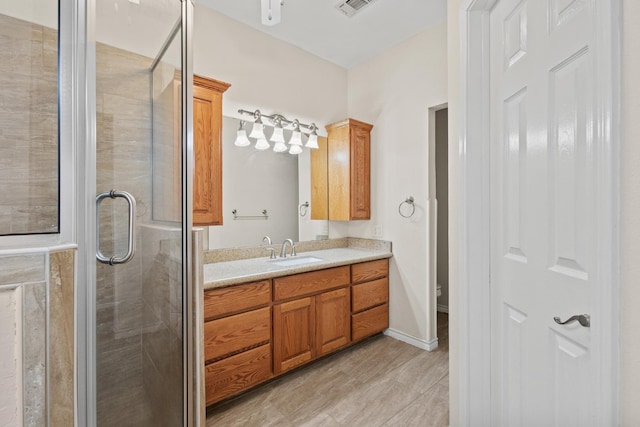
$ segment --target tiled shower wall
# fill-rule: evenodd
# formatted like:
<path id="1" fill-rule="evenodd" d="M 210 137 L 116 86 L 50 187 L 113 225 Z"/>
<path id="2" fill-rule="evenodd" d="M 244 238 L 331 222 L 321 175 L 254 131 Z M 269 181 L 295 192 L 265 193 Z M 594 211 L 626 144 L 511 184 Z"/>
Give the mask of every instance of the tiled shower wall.
<path id="1" fill-rule="evenodd" d="M 58 164 L 57 67 L 58 56 L 57 43 L 57 31 L 0 14 L 0 235 L 56 232 L 58 228 Z"/>
<path id="2" fill-rule="evenodd" d="M 0 427 L 18 426 L 73 426 L 74 422 L 74 250 L 64 250 L 59 252 L 0 256 L 0 391 Z"/>

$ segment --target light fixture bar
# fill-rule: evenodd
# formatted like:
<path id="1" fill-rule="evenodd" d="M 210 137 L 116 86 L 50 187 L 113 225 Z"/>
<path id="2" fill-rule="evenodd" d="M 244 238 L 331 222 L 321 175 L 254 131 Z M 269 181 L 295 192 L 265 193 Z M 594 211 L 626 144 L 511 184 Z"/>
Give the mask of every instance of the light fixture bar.
<path id="1" fill-rule="evenodd" d="M 290 127 L 292 130 L 296 124 L 303 128 L 308 130 L 307 134 L 311 134 L 319 128 L 314 124 L 305 124 L 300 122 L 296 119 L 290 120 L 283 116 L 279 114 L 275 114 L 269 115 L 263 114 L 260 110 L 250 111 L 242 109 L 238 109 L 238 113 L 241 114 L 253 116 L 254 118 L 259 117 L 259 118 L 268 119 L 268 121 L 263 122 L 264 125 L 268 125 L 272 127 L 276 127 L 278 122 L 284 127 Z"/>

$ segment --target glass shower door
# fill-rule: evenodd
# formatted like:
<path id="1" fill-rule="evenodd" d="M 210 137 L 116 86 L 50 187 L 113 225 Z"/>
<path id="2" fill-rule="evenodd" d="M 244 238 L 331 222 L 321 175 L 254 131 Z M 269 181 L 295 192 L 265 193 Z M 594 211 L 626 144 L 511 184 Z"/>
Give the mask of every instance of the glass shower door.
<path id="1" fill-rule="evenodd" d="M 183 37 L 183 4 L 178 0 L 150 1 L 119 1 L 95 0 L 96 138 L 96 196 L 97 248 L 95 302 L 95 319 L 96 417 L 98 426 L 178 426 L 183 424 L 185 401 L 184 385 L 185 371 L 184 307 L 185 269 L 189 268 L 185 248 L 186 236 L 191 230 L 183 213 L 186 205 L 182 197 L 186 176 L 183 166 L 183 98 L 182 89 Z"/>

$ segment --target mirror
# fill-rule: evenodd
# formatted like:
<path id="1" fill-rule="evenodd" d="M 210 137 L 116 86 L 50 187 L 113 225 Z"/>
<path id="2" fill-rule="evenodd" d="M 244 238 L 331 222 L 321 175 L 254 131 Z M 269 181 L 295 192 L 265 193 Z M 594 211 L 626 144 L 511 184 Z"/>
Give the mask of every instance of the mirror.
<path id="1" fill-rule="evenodd" d="M 273 142 L 270 149 L 262 151 L 254 148 L 255 143 L 247 147 L 238 147 L 234 145 L 240 120 L 235 118 L 224 116 L 223 121 L 222 149 L 223 179 L 223 225 L 209 227 L 209 249 L 217 249 L 260 245 L 264 235 L 269 235 L 275 245 L 288 238 L 298 241 L 328 238 L 328 220 L 311 220 L 311 207 L 300 206 L 311 200 L 310 150 L 305 148 L 303 153 L 299 155 L 272 152 Z M 292 131 L 285 130 L 285 140 L 289 140 Z M 266 127 L 267 137 L 271 135 L 273 128 Z M 251 131 L 251 123 L 247 122 L 244 129 Z"/>

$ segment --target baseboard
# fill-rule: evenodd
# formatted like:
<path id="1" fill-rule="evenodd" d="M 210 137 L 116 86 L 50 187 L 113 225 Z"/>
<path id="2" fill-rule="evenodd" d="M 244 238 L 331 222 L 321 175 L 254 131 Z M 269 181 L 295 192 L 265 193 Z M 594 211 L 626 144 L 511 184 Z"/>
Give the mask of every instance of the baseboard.
<path id="1" fill-rule="evenodd" d="M 437 311 L 440 312 L 449 313 L 448 306 L 440 304 L 438 304 L 437 307 Z"/>
<path id="2" fill-rule="evenodd" d="M 384 331 L 384 334 L 393 338 L 411 345 L 424 350 L 431 351 L 438 349 L 438 339 L 436 338 L 430 341 L 423 340 L 409 335 L 399 331 L 389 328 Z"/>

